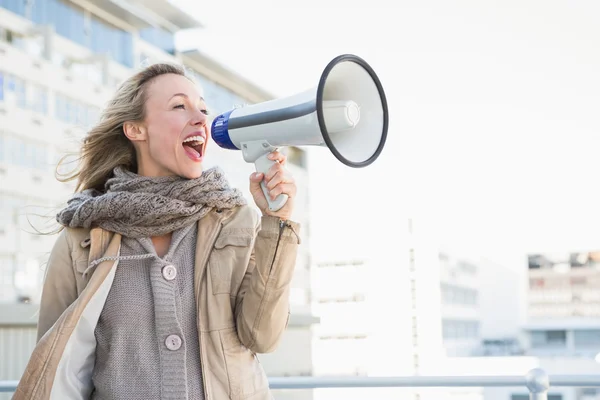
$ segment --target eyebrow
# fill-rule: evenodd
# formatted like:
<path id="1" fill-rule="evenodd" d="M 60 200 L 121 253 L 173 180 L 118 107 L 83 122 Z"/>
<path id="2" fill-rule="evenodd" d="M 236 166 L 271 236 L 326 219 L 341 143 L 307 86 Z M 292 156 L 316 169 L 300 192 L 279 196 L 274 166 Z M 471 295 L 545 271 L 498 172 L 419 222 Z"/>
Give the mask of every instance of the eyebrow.
<path id="1" fill-rule="evenodd" d="M 170 99 L 170 100 L 175 97 L 182 97 L 189 98 L 189 96 L 188 96 L 184 93 L 177 93 L 173 95 Z M 202 101 L 205 101 L 205 99 L 201 96 L 198 98 Z"/>

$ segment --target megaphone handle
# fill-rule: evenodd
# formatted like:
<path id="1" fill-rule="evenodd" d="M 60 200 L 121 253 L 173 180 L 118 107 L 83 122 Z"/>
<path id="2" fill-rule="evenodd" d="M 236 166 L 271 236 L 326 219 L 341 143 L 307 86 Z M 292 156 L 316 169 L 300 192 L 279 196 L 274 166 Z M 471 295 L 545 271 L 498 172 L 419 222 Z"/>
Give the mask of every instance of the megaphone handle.
<path id="1" fill-rule="evenodd" d="M 273 201 L 271 198 L 269 192 L 263 180 L 261 183 L 261 187 L 268 203 L 269 209 L 270 211 L 275 212 L 281 209 L 286 203 L 288 199 L 288 194 L 281 194 L 277 196 Z M 262 173 L 266 175 L 270 169 L 276 162 L 267 158 L 269 153 L 259 157 L 255 162 L 256 171 Z"/>

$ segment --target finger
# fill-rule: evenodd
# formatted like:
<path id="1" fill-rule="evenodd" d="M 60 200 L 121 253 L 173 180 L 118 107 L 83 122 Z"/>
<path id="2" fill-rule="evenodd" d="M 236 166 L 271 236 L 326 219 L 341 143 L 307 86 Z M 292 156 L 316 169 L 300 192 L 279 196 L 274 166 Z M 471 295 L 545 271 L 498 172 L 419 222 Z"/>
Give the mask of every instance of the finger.
<path id="1" fill-rule="evenodd" d="M 268 183 L 276 174 L 281 173 L 285 173 L 285 170 L 282 164 L 278 163 L 272 165 L 267 173 L 265 177 L 266 182 Z"/>
<path id="2" fill-rule="evenodd" d="M 294 183 L 294 178 L 289 174 L 284 171 L 282 171 L 277 173 L 274 177 L 267 182 L 266 185 L 269 190 L 273 188 L 277 185 L 283 183 Z"/>
<path id="3" fill-rule="evenodd" d="M 249 188 L 251 193 L 254 193 L 258 191 L 262 191 L 261 187 L 260 189 L 260 184 L 264 176 L 264 174 L 260 173 L 254 173 L 250 175 L 250 183 Z"/>
<path id="4" fill-rule="evenodd" d="M 278 185 L 269 191 L 269 196 L 270 194 L 271 199 L 275 199 L 278 195 L 283 194 L 287 194 L 290 198 L 295 197 L 297 188 L 295 184 L 293 183 L 283 183 Z"/>
<path id="5" fill-rule="evenodd" d="M 286 163 L 287 157 L 287 156 L 279 151 L 276 150 L 276 151 L 271 152 L 268 156 L 269 159 L 275 161 L 276 161 L 280 164 L 284 165 Z"/>

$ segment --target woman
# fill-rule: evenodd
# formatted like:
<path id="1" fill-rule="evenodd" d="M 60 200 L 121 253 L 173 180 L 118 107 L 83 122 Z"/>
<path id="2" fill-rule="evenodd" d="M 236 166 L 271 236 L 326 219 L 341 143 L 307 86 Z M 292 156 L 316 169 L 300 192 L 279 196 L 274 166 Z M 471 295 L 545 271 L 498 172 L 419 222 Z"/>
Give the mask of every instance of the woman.
<path id="1" fill-rule="evenodd" d="M 81 150 L 81 169 L 70 178 L 78 179 L 76 193 L 56 218 L 63 228 L 49 259 L 40 308 L 37 345 L 16 391 L 14 399 L 189 399 L 271 399 L 268 381 L 255 354 L 274 351 L 287 325 L 289 314 L 289 292 L 299 241 L 299 225 L 289 220 L 296 190 L 293 179 L 283 167 L 287 158 L 276 151 L 269 156 L 278 162 L 266 175 L 252 174 L 249 187 L 262 216 L 249 207 L 238 190 L 231 189 L 219 168 L 203 171 L 202 164 L 207 148 L 209 128 L 205 102 L 182 68 L 168 64 L 151 65 L 126 81 L 108 104 L 98 125 L 87 134 Z M 273 197 L 285 192 L 290 199 L 278 213 L 270 212 L 259 183 L 264 179 Z"/>

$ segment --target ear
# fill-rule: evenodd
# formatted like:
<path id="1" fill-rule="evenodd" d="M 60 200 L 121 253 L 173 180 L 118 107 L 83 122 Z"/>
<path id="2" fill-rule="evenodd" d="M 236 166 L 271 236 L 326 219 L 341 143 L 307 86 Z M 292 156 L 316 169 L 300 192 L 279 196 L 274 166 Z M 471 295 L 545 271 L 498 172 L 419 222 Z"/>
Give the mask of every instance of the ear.
<path id="1" fill-rule="evenodd" d="M 128 121 L 123 124 L 123 130 L 126 137 L 133 142 L 140 141 L 145 141 L 147 138 L 147 133 L 144 127 L 140 124 L 135 122 Z"/>

